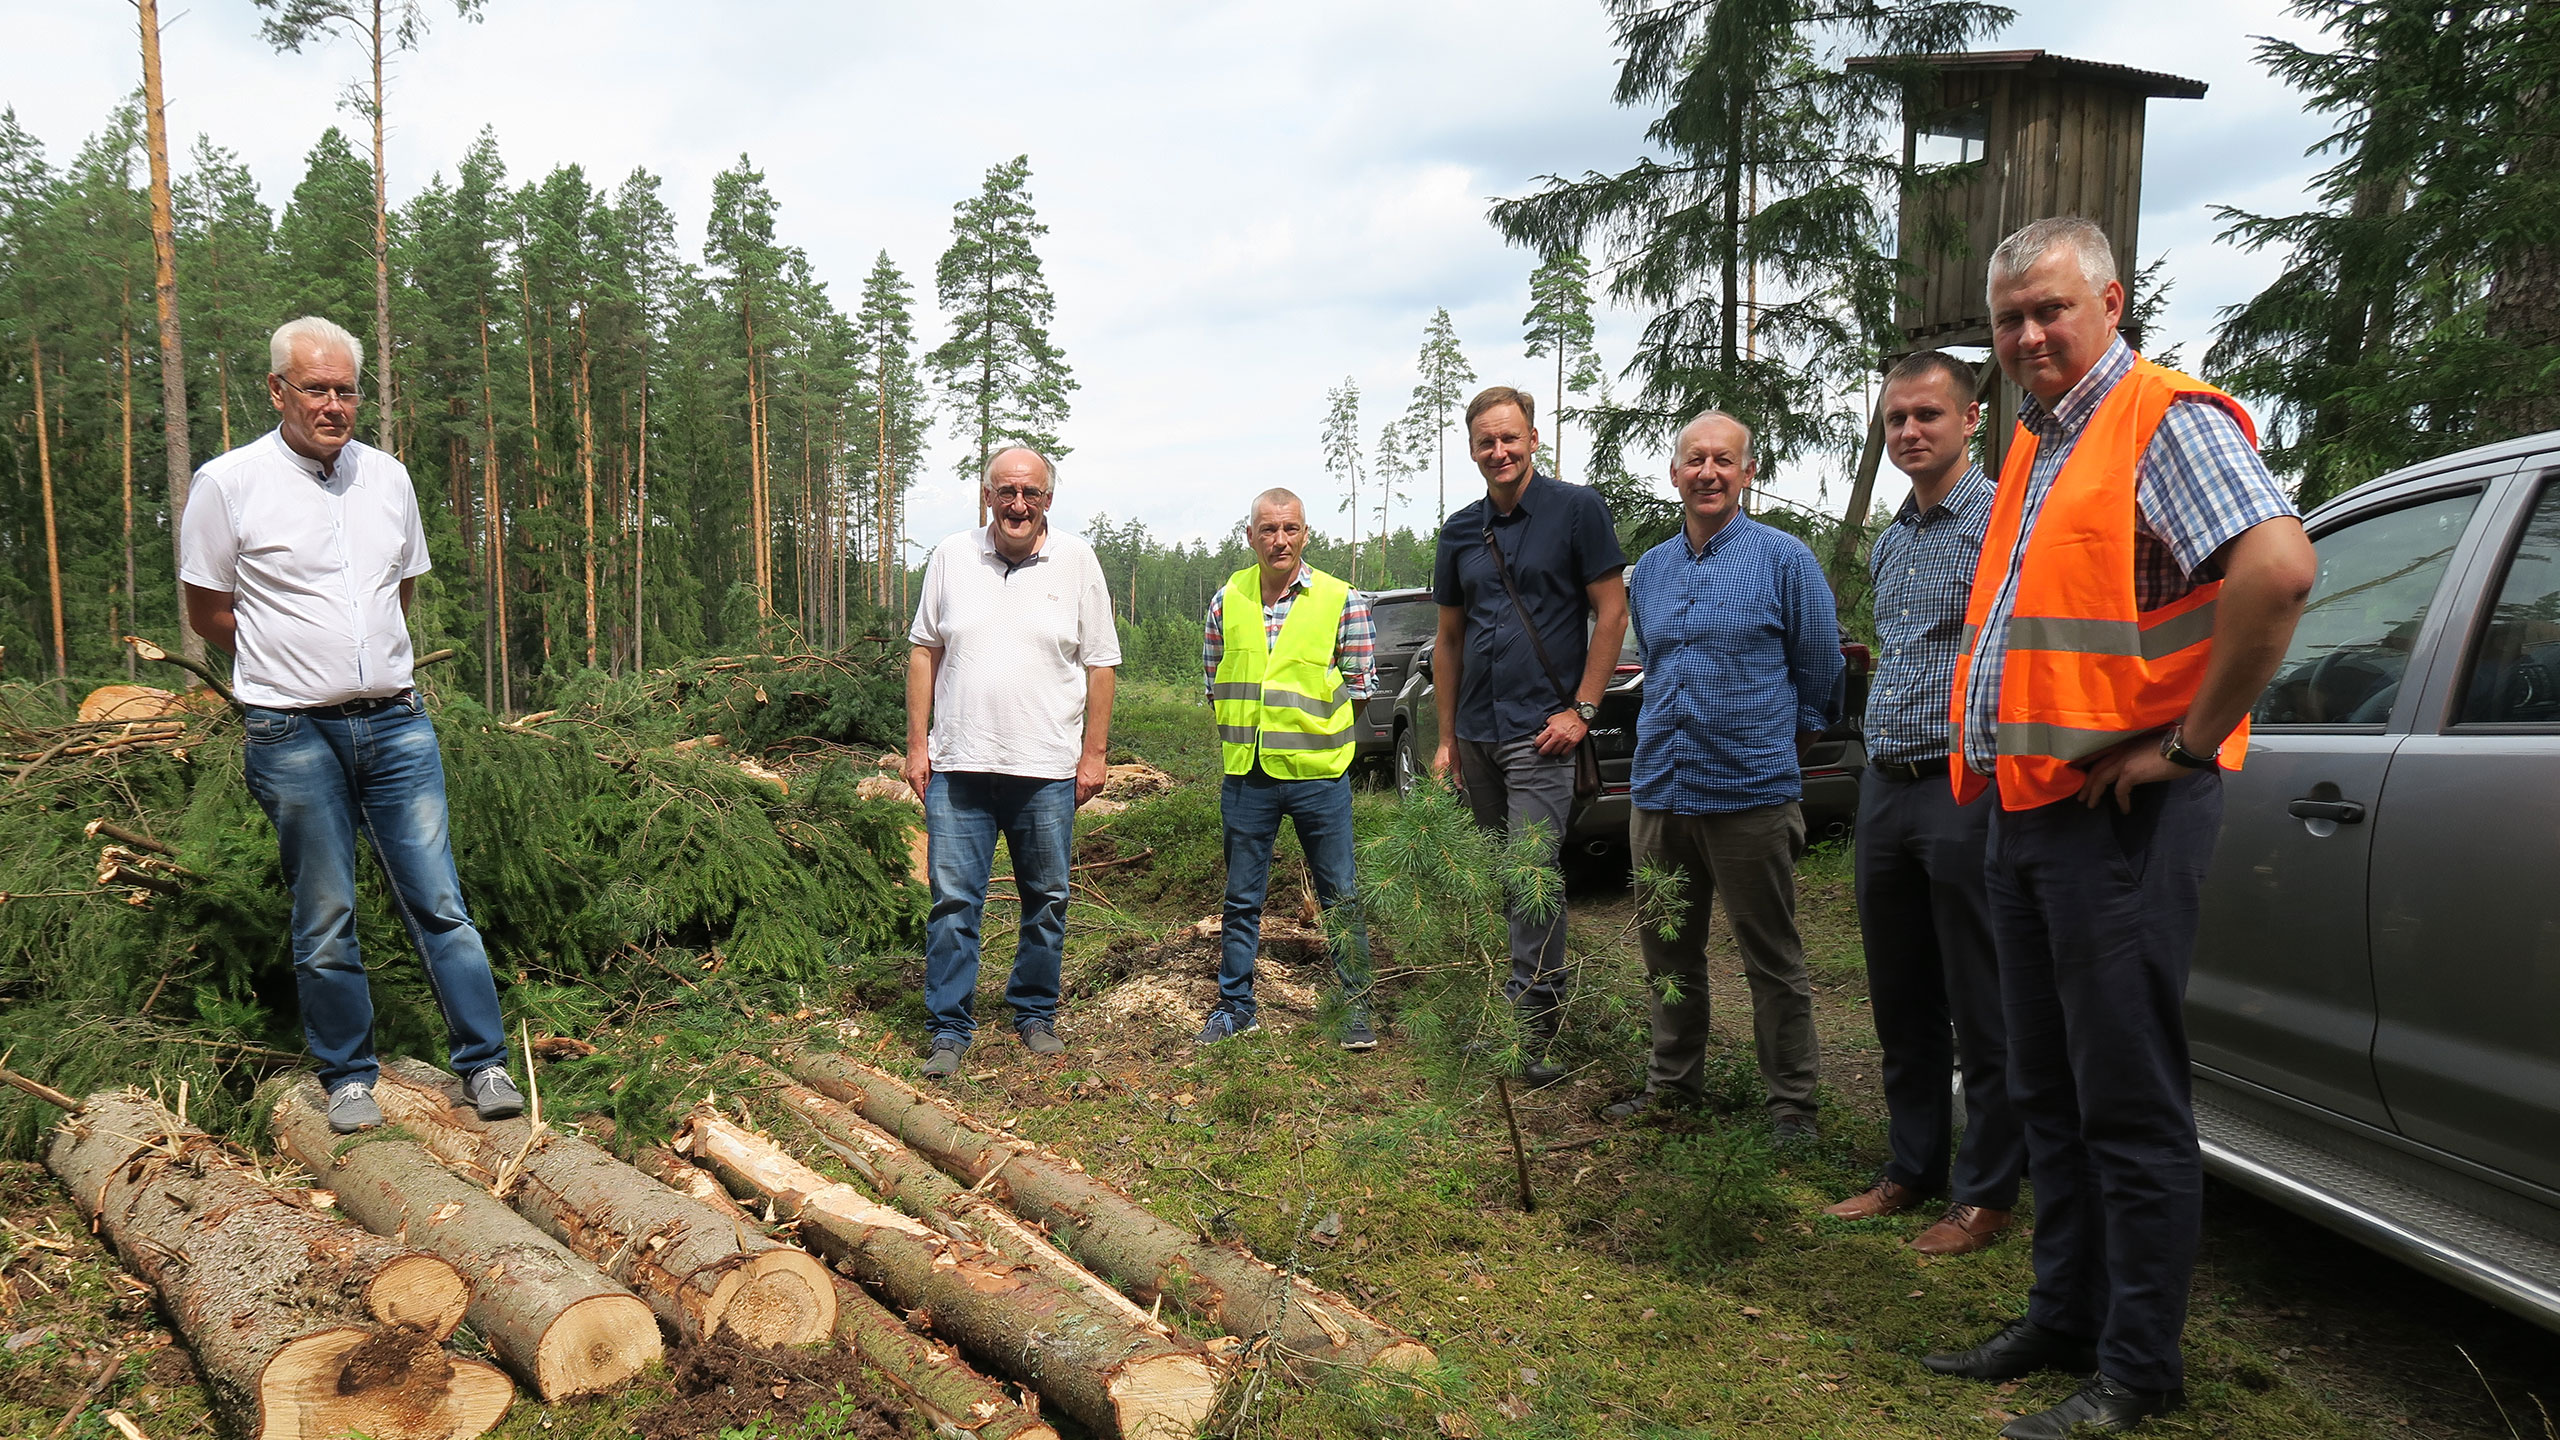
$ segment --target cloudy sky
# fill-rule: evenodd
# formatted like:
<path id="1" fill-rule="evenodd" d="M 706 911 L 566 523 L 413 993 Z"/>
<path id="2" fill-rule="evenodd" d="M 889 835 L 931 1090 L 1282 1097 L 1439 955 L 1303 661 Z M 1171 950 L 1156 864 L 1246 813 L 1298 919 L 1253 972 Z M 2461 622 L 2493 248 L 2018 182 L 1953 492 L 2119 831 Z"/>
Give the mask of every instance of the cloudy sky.
<path id="1" fill-rule="evenodd" d="M 436 0 L 434 30 L 393 76 L 389 173 L 396 202 L 493 125 L 515 181 L 573 162 L 606 184 L 643 165 L 661 175 L 697 247 L 712 174 L 749 153 L 779 199 L 783 239 L 804 248 L 848 310 L 874 254 L 885 248 L 917 284 L 928 339 L 937 338 L 930 277 L 959 201 L 994 162 L 1029 154 L 1061 344 L 1079 380 L 1056 519 L 1079 529 L 1097 513 L 1142 518 L 1161 535 L 1214 537 L 1262 487 L 1299 488 L 1326 529 L 1342 525 L 1316 445 L 1327 388 L 1353 376 L 1368 399 L 1365 433 L 1403 406 L 1424 321 L 1445 304 L 1479 376 L 1547 391 L 1519 342 L 1531 255 L 1503 244 L 1483 219 L 1488 199 L 1525 194 L 1542 175 L 1622 168 L 1643 154 L 1644 115 L 1611 105 L 1615 53 L 1597 0 L 1303 0 L 1299 3 L 702 3 L 698 0 L 488 0 L 485 23 L 463 24 Z M 2276 261 L 2216 244 L 2212 207 L 2294 208 L 2316 163 L 2302 153 L 2327 128 L 2254 65 L 2252 36 L 2306 34 L 2277 0 L 2013 0 L 2019 19 L 1984 48 L 2035 47 L 2207 80 L 2208 99 L 2151 103 L 2140 251 L 2168 255 L 2175 286 L 2165 339 L 2198 355 L 2216 310 L 2254 293 Z M 336 105 L 363 58 L 349 41 L 280 56 L 264 46 L 248 0 L 163 0 L 171 123 L 180 150 L 200 131 L 239 153 L 280 206 L 324 126 L 359 123 Z M 132 12 L 125 4 L 0 0 L 0 100 L 64 159 L 138 78 Z M 953 475 L 946 441 L 911 502 L 913 535 L 925 541 L 971 521 L 973 486 Z M 1835 478 L 1810 465 L 1774 482 L 1782 494 L 1838 506 Z M 1614 311 L 1602 318 L 1601 355 L 1623 364 L 1643 317 Z M 1426 481 L 1396 523 L 1425 520 L 1438 496 Z M 1462 499 L 1476 482 L 1453 445 L 1449 493 Z"/>

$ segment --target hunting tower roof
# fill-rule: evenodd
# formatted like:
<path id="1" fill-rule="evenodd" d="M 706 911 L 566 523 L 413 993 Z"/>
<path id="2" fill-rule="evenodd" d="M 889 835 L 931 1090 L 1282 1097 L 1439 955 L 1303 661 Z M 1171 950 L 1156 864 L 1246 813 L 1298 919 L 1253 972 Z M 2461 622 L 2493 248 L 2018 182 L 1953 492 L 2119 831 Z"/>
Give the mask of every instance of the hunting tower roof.
<path id="1" fill-rule="evenodd" d="M 2111 63 L 2063 57 L 2038 48 L 1909 56 L 1868 56 L 1849 59 L 1846 67 L 1855 70 L 1879 70 L 1918 66 L 1940 71 L 2021 72 L 2039 78 L 2063 79 L 2124 89 L 2148 97 L 2202 99 L 2208 90 L 2206 82 Z"/>

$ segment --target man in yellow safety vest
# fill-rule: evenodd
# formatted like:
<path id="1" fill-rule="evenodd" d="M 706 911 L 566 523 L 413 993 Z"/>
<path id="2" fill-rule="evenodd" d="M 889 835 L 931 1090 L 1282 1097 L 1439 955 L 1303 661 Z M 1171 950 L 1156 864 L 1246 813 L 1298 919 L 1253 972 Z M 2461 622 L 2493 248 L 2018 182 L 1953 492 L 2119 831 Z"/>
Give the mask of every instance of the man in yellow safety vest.
<path id="1" fill-rule="evenodd" d="M 1340 580 L 1303 563 L 1308 532 L 1300 497 L 1277 487 L 1256 497 L 1246 529 L 1259 564 L 1238 571 L 1208 607 L 1202 663 L 1221 741 L 1225 773 L 1221 795 L 1227 869 L 1219 1001 L 1197 1038 L 1203 1046 L 1256 1028 L 1255 965 L 1274 845 L 1284 816 L 1294 825 L 1322 907 L 1349 943 L 1349 964 L 1335 952 L 1347 1006 L 1342 1037 L 1344 1049 L 1368 1050 L 1377 1044 L 1367 1009 L 1368 946 L 1356 905 L 1350 784 L 1355 709 L 1374 689 L 1374 624 L 1367 602 Z M 1242 624 L 1229 644 L 1228 617 L 1243 621 L 1259 614 L 1259 631 Z"/>

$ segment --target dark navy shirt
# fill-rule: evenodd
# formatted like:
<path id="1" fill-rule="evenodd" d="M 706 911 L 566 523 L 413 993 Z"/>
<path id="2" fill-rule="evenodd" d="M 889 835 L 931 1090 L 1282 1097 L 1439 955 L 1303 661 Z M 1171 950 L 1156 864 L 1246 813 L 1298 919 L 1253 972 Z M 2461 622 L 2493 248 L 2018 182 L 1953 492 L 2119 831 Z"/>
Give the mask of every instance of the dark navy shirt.
<path id="1" fill-rule="evenodd" d="M 1439 538 L 1434 570 L 1434 597 L 1439 605 L 1464 607 L 1466 643 L 1454 727 L 1459 739 L 1497 745 L 1535 735 L 1580 686 L 1588 651 L 1587 622 L 1591 610 L 1585 587 L 1626 566 L 1605 501 L 1594 489 L 1534 474 L 1509 515 L 1501 515 L 1482 497 L 1448 517 Z M 1541 674 L 1535 650 L 1484 546 L 1489 525 L 1519 597 L 1537 627 L 1553 676 Z"/>
<path id="2" fill-rule="evenodd" d="M 1643 554 L 1630 576 L 1630 604 L 1646 667 L 1632 780 L 1632 802 L 1641 809 L 1694 815 L 1727 813 L 1801 800 L 1798 732 L 1827 729 L 1842 662 L 1834 599 L 1811 549 L 1795 536 L 1737 514 L 1701 549 L 1693 550 L 1684 531 Z"/>

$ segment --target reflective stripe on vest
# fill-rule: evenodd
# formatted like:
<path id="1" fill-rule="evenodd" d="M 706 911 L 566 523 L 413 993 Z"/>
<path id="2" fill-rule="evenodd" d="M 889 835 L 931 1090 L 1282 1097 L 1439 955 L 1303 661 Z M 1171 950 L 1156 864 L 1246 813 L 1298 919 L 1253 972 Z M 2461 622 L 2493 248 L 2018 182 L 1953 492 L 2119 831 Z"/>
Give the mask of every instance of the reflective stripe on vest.
<path id="1" fill-rule="evenodd" d="M 2077 795 L 2086 777 L 2078 762 L 2184 717 L 2209 661 L 2219 582 L 2209 582 L 2149 612 L 2136 609 L 2135 547 L 2138 465 L 2171 402 L 2196 395 L 2225 406 L 2254 446 L 2255 428 L 2243 408 L 2217 389 L 2139 358 L 2087 422 L 2048 490 L 2022 552 L 2017 542 L 2038 444 L 2021 423 L 2003 469 L 1969 601 L 1950 697 L 1958 757 L 1963 756 L 1973 645 L 2017 553 L 2019 572 L 1997 698 L 1996 773 L 2003 808 L 2019 811 Z M 1962 761 L 1948 768 L 1959 801 L 1980 793 L 1984 780 Z M 2221 746 L 2222 765 L 2237 769 L 2246 750 L 2245 720 Z"/>
<path id="2" fill-rule="evenodd" d="M 1231 577 L 1220 601 L 1225 645 L 1210 689 L 1226 774 L 1244 775 L 1259 767 L 1279 779 L 1330 779 L 1347 772 L 1354 752 L 1354 708 L 1335 657 L 1340 624 L 1351 593 L 1344 582 L 1312 569 L 1275 638 L 1265 638 L 1259 567 L 1247 567 Z"/>

